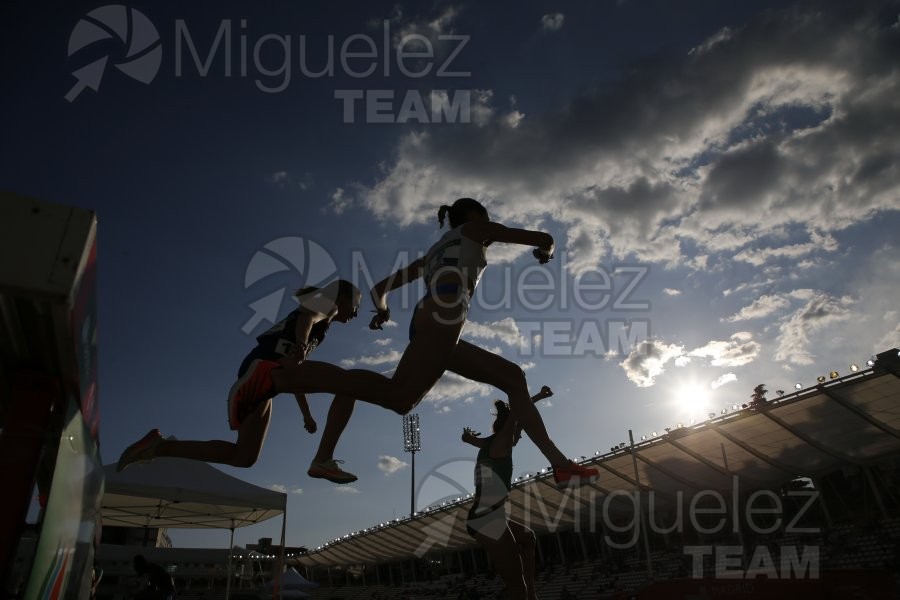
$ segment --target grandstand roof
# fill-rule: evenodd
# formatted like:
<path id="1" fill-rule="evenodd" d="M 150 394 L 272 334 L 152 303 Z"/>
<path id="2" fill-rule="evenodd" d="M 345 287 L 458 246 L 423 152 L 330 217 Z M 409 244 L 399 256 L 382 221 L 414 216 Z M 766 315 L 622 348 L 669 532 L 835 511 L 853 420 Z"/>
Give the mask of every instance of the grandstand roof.
<path id="1" fill-rule="evenodd" d="M 730 491 L 737 475 L 740 492 L 778 487 L 799 476 L 818 476 L 846 466 L 868 466 L 900 453 L 900 379 L 896 349 L 880 355 L 875 367 L 774 399 L 761 409 L 745 408 L 696 425 L 674 429 L 665 434 L 618 450 L 581 461 L 600 470 L 598 481 L 577 491 L 556 489 L 549 472 L 539 473 L 513 483 L 509 504 L 511 518 L 525 522 L 539 534 L 552 528 L 571 529 L 577 520 L 595 519 L 600 513 L 603 498 L 614 492 L 651 491 L 658 505 L 669 502 L 679 493 L 688 498 L 703 490 Z M 380 563 L 447 550 L 456 550 L 475 544 L 464 528 L 472 498 L 427 509 L 414 518 L 397 520 L 347 535 L 296 559 L 309 567 Z"/>

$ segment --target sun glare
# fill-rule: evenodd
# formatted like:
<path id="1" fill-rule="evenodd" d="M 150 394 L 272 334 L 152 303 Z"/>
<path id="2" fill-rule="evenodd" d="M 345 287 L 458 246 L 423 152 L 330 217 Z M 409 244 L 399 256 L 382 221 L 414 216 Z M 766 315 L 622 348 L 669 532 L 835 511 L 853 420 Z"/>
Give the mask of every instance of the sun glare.
<path id="1" fill-rule="evenodd" d="M 705 414 L 709 401 L 709 387 L 701 384 L 692 382 L 681 385 L 677 390 L 675 396 L 675 401 L 678 409 L 692 416 Z"/>

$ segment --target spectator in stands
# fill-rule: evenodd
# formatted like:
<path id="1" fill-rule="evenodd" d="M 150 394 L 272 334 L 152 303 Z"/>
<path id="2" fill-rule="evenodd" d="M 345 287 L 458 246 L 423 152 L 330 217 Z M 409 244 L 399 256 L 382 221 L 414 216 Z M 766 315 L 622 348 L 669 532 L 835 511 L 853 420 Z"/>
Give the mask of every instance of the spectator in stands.
<path id="1" fill-rule="evenodd" d="M 469 428 L 465 428 L 462 437 L 463 441 L 479 449 L 475 470 L 475 495 L 467 520 L 467 530 L 486 550 L 505 585 L 508 597 L 536 599 L 535 576 L 535 533 L 522 524 L 507 518 L 506 503 L 511 488 L 512 470 L 512 449 L 521 437 L 521 428 L 511 415 L 509 405 L 498 399 L 495 403 L 496 413 L 492 435 L 484 438 Z M 552 391 L 545 385 L 539 393 L 531 398 L 532 403 L 552 396 Z"/>
<path id="2" fill-rule="evenodd" d="M 173 580 L 171 576 L 162 566 L 148 562 L 143 555 L 139 554 L 133 558 L 133 565 L 135 571 L 142 579 L 145 575 L 148 579 L 148 585 L 136 596 L 142 600 L 174 600 L 175 596 L 175 588 Z"/>

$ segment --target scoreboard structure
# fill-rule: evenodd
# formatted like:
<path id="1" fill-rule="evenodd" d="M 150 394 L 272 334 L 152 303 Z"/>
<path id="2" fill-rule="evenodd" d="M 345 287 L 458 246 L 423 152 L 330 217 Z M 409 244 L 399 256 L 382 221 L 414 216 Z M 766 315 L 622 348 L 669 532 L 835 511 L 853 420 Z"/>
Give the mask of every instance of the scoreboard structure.
<path id="1" fill-rule="evenodd" d="M 0 579 L 3 595 L 31 599 L 88 598 L 95 544 L 99 537 L 99 507 L 103 489 L 103 473 L 99 450 L 99 410 L 97 380 L 97 320 L 96 316 L 97 222 L 94 212 L 0 191 L 0 464 L 2 468 L 4 493 L 0 495 Z"/>

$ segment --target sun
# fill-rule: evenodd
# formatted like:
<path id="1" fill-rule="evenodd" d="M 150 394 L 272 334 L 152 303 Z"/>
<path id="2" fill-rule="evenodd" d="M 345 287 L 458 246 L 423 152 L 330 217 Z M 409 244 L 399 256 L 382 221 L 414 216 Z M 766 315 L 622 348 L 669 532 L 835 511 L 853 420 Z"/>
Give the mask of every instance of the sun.
<path id="1" fill-rule="evenodd" d="M 708 387 L 699 383 L 693 382 L 689 382 L 680 385 L 675 392 L 675 403 L 678 408 L 686 414 L 693 416 L 705 414 L 710 398 L 710 392 Z"/>

